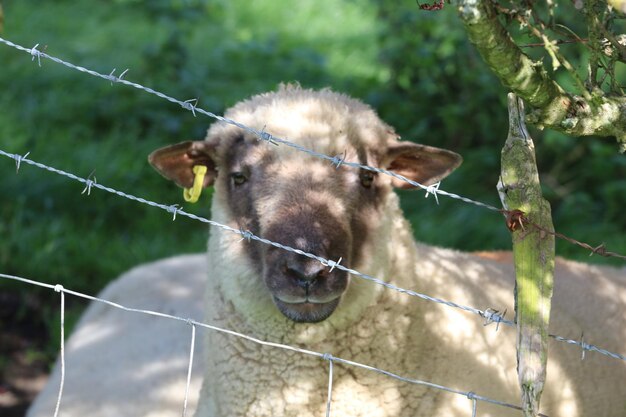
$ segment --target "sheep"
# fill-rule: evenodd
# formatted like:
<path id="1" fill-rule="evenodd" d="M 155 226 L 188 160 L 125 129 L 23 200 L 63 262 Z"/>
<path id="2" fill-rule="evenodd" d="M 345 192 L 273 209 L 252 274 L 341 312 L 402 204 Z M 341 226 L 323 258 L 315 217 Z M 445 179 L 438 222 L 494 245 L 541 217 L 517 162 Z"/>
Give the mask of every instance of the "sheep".
<path id="1" fill-rule="evenodd" d="M 112 283 L 100 296 L 122 304 L 194 318 L 266 341 L 291 345 L 374 366 L 406 377 L 428 381 L 519 405 L 514 328 L 484 324 L 480 317 L 443 305 L 418 299 L 350 275 L 338 268 L 215 228 L 209 234 L 208 255 L 185 255 L 139 266 Z M 508 253 L 467 253 L 416 243 L 392 187 L 411 187 L 392 177 L 323 161 L 283 145 L 274 146 L 232 125 L 220 121 L 211 126 L 205 140 L 168 146 L 151 154 L 150 162 L 163 176 L 188 189 L 194 181 L 193 165 L 209 167 L 202 186 L 215 186 L 211 209 L 213 221 L 309 252 L 402 287 L 466 305 L 513 310 L 513 270 Z M 170 416 L 180 412 L 184 395 L 190 331 L 186 324 L 124 312 L 94 303 L 83 317 L 66 347 L 67 371 L 62 416 Z M 326 155 L 343 155 L 341 160 L 387 168 L 427 186 L 442 180 L 461 164 L 461 157 L 454 152 L 404 141 L 365 104 L 329 90 L 316 91 L 284 85 L 277 91 L 255 96 L 228 109 L 225 116 Z M 202 353 L 196 356 L 188 411 L 198 416 L 324 416 L 327 407 L 328 363 L 319 358 L 259 345 L 221 333 L 207 330 Z M 576 339 L 584 332 L 585 341 L 619 352 L 626 346 L 626 271 L 557 259 L 551 332 Z M 589 352 L 581 361 L 581 349 L 552 341 L 541 412 L 551 416 L 617 416 L 626 413 L 626 362 Z M 463 396 L 411 384 L 362 369 L 336 363 L 333 374 L 331 416 L 471 416 L 471 401 Z M 30 410 L 28 417 L 49 416 L 56 400 L 59 378 L 58 363 L 48 385 Z M 479 402 L 478 416 L 519 416 L 522 412 Z M 204 301 L 195 298 L 204 291 Z"/>

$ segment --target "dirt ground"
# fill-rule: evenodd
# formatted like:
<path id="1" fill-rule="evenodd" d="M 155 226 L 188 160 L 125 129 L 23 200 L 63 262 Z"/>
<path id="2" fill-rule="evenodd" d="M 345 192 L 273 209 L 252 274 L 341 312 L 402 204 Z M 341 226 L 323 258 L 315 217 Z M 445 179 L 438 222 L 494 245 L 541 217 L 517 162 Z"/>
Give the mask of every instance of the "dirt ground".
<path id="1" fill-rule="evenodd" d="M 32 298 L 28 300 L 25 306 L 23 297 L 15 293 L 0 291 L 0 417 L 22 417 L 37 394 L 43 387 L 47 379 L 48 368 L 46 355 L 41 353 L 45 348 L 47 337 L 44 325 L 40 322 L 33 321 L 30 317 L 41 317 L 34 314 L 35 310 L 40 310 L 39 301 Z"/>

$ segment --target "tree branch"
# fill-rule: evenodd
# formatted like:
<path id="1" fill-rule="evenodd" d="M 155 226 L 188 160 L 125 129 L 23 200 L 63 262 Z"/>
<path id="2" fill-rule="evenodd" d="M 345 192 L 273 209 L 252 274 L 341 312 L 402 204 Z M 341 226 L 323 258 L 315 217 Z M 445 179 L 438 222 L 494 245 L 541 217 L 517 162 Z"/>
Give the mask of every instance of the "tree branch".
<path id="1" fill-rule="evenodd" d="M 626 151 L 626 97 L 606 95 L 600 91 L 592 91 L 587 99 L 565 91 L 560 85 L 550 78 L 542 64 L 533 61 L 516 45 L 506 29 L 499 20 L 493 3 L 489 0 L 460 0 L 458 10 L 471 42 L 476 46 L 483 59 L 506 87 L 525 100 L 533 109 L 527 117 L 527 122 L 541 129 L 547 127 L 574 136 L 614 136 L 620 144 L 622 152 Z"/>

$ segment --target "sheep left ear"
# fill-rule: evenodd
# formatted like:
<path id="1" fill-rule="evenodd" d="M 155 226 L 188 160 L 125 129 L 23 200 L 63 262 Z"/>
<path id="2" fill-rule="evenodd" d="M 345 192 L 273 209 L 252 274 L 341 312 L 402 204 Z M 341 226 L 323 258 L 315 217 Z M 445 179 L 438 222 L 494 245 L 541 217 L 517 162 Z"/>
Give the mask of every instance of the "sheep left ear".
<path id="1" fill-rule="evenodd" d="M 194 180 L 195 176 L 193 168 L 197 165 L 202 165 L 207 167 L 207 171 L 203 181 L 202 188 L 207 187 L 212 185 L 217 174 L 216 169 L 216 165 L 213 157 L 215 145 L 205 141 L 187 141 L 158 149 L 151 153 L 148 158 L 150 164 L 164 177 L 175 182 L 179 186 L 185 188 L 191 188 L 194 184 Z"/>
<path id="2" fill-rule="evenodd" d="M 387 169 L 405 177 L 426 186 L 434 184 L 440 181 L 454 171 L 462 162 L 462 157 L 457 153 L 443 149 L 409 142 L 399 142 L 393 141 L 389 146 L 387 155 L 385 159 Z M 406 182 L 393 177 L 393 186 L 398 188 L 409 189 L 416 188 Z"/>

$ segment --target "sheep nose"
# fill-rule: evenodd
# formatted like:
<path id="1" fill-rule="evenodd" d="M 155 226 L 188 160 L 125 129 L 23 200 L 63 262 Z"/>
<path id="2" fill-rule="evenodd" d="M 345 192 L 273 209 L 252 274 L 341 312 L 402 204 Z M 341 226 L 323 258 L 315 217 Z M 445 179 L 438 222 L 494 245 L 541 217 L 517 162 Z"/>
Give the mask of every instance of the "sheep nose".
<path id="1" fill-rule="evenodd" d="M 324 278 L 328 275 L 327 268 L 317 261 L 306 260 L 304 261 L 292 258 L 287 263 L 285 269 L 287 274 L 293 281 L 297 285 L 303 288 L 307 289 L 317 280 Z"/>

